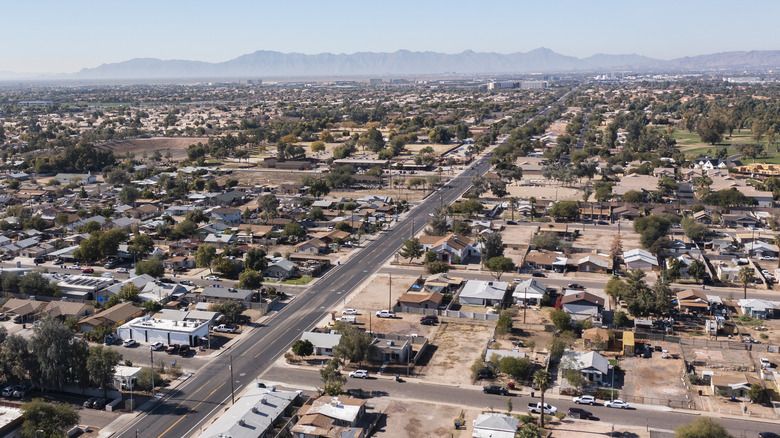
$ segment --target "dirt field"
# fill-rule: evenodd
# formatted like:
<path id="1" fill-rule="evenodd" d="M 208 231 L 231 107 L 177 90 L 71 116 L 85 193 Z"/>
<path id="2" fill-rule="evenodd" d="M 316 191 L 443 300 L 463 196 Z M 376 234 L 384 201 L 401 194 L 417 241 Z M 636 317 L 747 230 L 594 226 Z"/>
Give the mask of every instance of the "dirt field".
<path id="1" fill-rule="evenodd" d="M 687 392 L 680 379 L 682 366 L 682 360 L 668 359 L 663 359 L 660 353 L 654 353 L 650 359 L 631 357 L 621 359 L 619 365 L 621 369 L 625 370 L 625 380 L 623 386 L 620 390 L 620 395 L 634 402 L 641 403 L 664 404 L 663 400 L 683 401 Z M 679 354 L 679 348 L 677 344 L 657 341 L 652 341 L 652 345 L 660 345 L 671 354 Z M 631 397 L 645 397 L 644 401 Z"/>
<path id="2" fill-rule="evenodd" d="M 123 154 L 127 152 L 134 153 L 139 159 L 144 152 L 150 155 L 157 149 L 164 157 L 167 151 L 171 152 L 173 161 L 179 161 L 187 157 L 187 149 L 189 145 L 208 141 L 207 137 L 200 138 L 196 137 L 162 137 L 158 138 L 122 140 L 105 143 L 98 146 L 99 148 L 112 150 L 116 154 Z"/>
<path id="3" fill-rule="evenodd" d="M 490 339 L 494 328 L 492 323 L 469 322 L 463 321 L 443 321 L 435 334 L 430 340 L 430 344 L 435 351 L 429 362 L 421 371 L 427 381 L 468 385 L 472 383 L 470 367 L 480 355 Z"/>
<path id="4" fill-rule="evenodd" d="M 554 425 L 551 429 L 552 437 L 556 437 L 566 438 L 570 437 L 585 438 L 597 438 L 610 436 L 612 432 L 612 424 L 585 420 L 573 420 L 568 418 L 563 421 Z M 649 438 L 651 433 L 642 428 L 626 428 L 619 425 L 615 425 L 614 430 L 614 436 L 621 436 L 637 438 Z"/>
<path id="5" fill-rule="evenodd" d="M 474 409 L 463 409 L 448 405 L 431 404 L 418 402 L 394 400 L 380 398 L 370 400 L 376 411 L 384 410 L 387 415 L 384 422 L 372 436 L 377 437 L 407 437 L 411 438 L 424 437 L 440 437 L 444 438 L 463 437 L 471 437 L 472 421 L 482 412 Z M 461 409 L 464 413 L 464 417 L 467 427 L 456 431 L 453 426 L 454 419 L 460 415 Z"/>
<path id="6" fill-rule="evenodd" d="M 583 191 L 574 188 L 536 185 L 507 185 L 508 197 L 516 197 L 522 199 L 527 199 L 533 196 L 537 199 L 537 202 L 542 201 L 569 200 L 581 201 Z"/>
<path id="7" fill-rule="evenodd" d="M 408 151 L 414 153 L 412 154 L 417 154 L 420 150 L 424 148 L 429 147 L 433 148 L 436 155 L 440 155 L 449 150 L 453 148 L 453 144 L 409 144 L 403 147 Z"/>
<path id="8" fill-rule="evenodd" d="M 573 248 L 581 248 L 589 250 L 595 249 L 604 254 L 609 254 L 613 240 L 616 234 L 616 230 L 612 227 L 599 229 L 597 228 L 588 228 L 584 230 L 576 224 L 572 224 L 570 228 L 578 229 L 581 233 L 573 243 Z M 623 251 L 635 248 L 641 248 L 640 241 L 640 235 L 634 232 L 631 225 L 621 224 L 621 229 L 620 234 Z"/>

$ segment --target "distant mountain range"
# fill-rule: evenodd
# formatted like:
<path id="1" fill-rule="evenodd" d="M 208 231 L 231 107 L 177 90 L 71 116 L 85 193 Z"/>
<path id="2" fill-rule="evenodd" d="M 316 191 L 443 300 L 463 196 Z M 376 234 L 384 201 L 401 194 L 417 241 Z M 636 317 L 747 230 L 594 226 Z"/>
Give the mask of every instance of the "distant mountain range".
<path id="1" fill-rule="evenodd" d="M 219 63 L 183 60 L 164 60 L 149 58 L 141 58 L 84 69 L 74 74 L 57 76 L 63 79 L 88 79 L 109 80 L 132 79 L 247 78 L 340 76 L 431 75 L 450 73 L 465 74 L 493 74 L 614 71 L 662 71 L 763 70 L 780 68 L 780 51 L 728 52 L 675 59 L 668 61 L 654 59 L 639 55 L 613 55 L 599 54 L 584 58 L 561 55 L 549 49 L 541 48 L 524 53 L 501 54 L 469 51 L 453 54 L 401 50 L 390 53 L 360 52 L 352 54 L 337 54 L 325 53 L 312 55 L 269 51 L 259 51 Z"/>

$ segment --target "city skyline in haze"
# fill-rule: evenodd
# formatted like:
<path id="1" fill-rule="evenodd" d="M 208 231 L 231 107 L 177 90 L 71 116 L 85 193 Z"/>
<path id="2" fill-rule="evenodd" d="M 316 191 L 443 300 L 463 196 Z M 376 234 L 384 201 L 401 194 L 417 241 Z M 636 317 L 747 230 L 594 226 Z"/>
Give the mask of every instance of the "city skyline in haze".
<path id="1" fill-rule="evenodd" d="M 312 54 L 323 53 L 394 52 L 399 50 L 459 53 L 464 51 L 508 53 L 527 52 L 544 46 L 560 54 L 582 58 L 597 54 L 637 54 L 662 60 L 730 51 L 779 50 L 780 30 L 772 21 L 780 10 L 780 3 L 762 0 L 743 4 L 725 0 L 674 2 L 665 0 L 645 3 L 615 1 L 589 2 L 574 1 L 540 2 L 489 1 L 480 3 L 460 1 L 414 2 L 403 0 L 388 4 L 351 1 L 329 2 L 302 1 L 276 2 L 223 1 L 99 2 L 80 0 L 61 2 L 48 0 L 36 2 L 15 2 L 4 6 L 5 21 L 0 33 L 5 43 L 0 49 L 0 71 L 43 74 L 72 73 L 82 69 L 137 58 L 175 59 L 220 62 L 260 50 Z"/>

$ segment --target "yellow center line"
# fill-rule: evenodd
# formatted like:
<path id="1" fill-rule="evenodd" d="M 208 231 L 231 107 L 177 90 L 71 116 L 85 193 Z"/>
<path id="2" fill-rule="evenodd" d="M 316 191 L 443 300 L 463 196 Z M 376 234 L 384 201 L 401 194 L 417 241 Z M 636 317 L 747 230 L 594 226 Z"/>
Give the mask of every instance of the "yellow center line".
<path id="1" fill-rule="evenodd" d="M 213 390 L 210 394 L 191 409 L 187 413 L 182 416 L 174 423 L 167 429 L 161 434 L 157 437 L 160 438 L 167 434 L 167 433 L 187 416 L 196 409 L 203 403 L 212 395 L 223 386 L 227 383 L 223 382 L 220 386 Z M 193 395 L 199 391 L 203 388 L 203 386 L 197 390 Z M 177 410 L 180 406 L 184 403 L 182 403 L 177 406 Z"/>

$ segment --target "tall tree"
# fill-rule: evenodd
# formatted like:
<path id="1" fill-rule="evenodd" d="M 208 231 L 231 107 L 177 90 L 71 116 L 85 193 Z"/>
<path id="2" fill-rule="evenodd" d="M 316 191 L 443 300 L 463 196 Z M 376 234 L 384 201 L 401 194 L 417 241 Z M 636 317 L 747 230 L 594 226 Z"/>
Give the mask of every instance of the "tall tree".
<path id="1" fill-rule="evenodd" d="M 33 374 L 37 374 L 32 368 L 37 365 L 30 353 L 27 339 L 18 334 L 12 334 L 5 339 L 0 345 L 0 372 L 4 376 L 7 383 L 15 384 L 20 382 L 27 378 L 29 370 Z"/>
<path id="2" fill-rule="evenodd" d="M 504 249 L 501 233 L 489 233 L 484 236 L 482 242 L 482 262 L 484 263 L 493 258 L 498 257 L 502 257 L 504 254 Z"/>
<path id="3" fill-rule="evenodd" d="M 90 348 L 86 366 L 89 373 L 91 383 L 104 391 L 104 397 L 107 398 L 108 390 L 112 387 L 117 364 L 122 359 L 122 355 L 116 351 L 102 346 L 94 346 Z"/>
<path id="4" fill-rule="evenodd" d="M 505 273 L 513 271 L 515 268 L 514 262 L 510 258 L 499 256 L 488 259 L 485 263 L 485 266 L 492 274 L 496 279 L 496 281 L 500 281 L 501 276 Z"/>
<path id="5" fill-rule="evenodd" d="M 534 373 L 533 380 L 539 389 L 540 393 L 540 401 L 542 407 L 540 417 L 540 427 L 544 429 L 544 396 L 546 391 L 548 390 L 552 383 L 552 375 L 548 371 L 544 370 L 539 370 Z"/>
<path id="6" fill-rule="evenodd" d="M 211 274 L 212 272 L 212 263 L 216 256 L 216 249 L 213 245 L 207 244 L 199 245 L 194 255 L 194 259 L 197 266 L 201 268 L 208 267 Z"/>
<path id="7" fill-rule="evenodd" d="M 738 271 L 738 275 L 737 277 L 739 281 L 743 287 L 743 298 L 747 300 L 746 291 L 748 285 L 753 282 L 754 278 L 754 269 L 749 266 L 744 266 Z"/>
<path id="8" fill-rule="evenodd" d="M 339 332 L 342 334 L 338 344 L 333 349 L 333 356 L 343 361 L 348 361 L 351 363 L 357 363 L 361 364 L 372 356 L 376 350 L 376 346 L 372 343 L 373 339 L 371 335 L 352 326 L 341 322 L 338 326 Z"/>
<path id="9" fill-rule="evenodd" d="M 436 208 L 433 214 L 428 221 L 428 226 L 425 230 L 425 234 L 435 236 L 445 236 L 449 231 L 447 207 L 441 206 Z"/>
<path id="10" fill-rule="evenodd" d="M 71 366 L 74 348 L 73 344 L 74 338 L 73 333 L 58 319 L 47 317 L 42 320 L 39 326 L 35 328 L 29 342 L 32 354 L 37 363 L 36 372 L 31 371 L 31 380 L 39 387 L 58 391 L 62 391 L 67 381 L 67 371 Z"/>
<path id="11" fill-rule="evenodd" d="M 399 253 L 403 258 L 408 258 L 410 263 L 416 258 L 419 258 L 423 253 L 423 247 L 418 238 L 410 238 L 405 241 L 401 250 Z"/>
<path id="12" fill-rule="evenodd" d="M 706 266 L 702 261 L 698 260 L 692 260 L 688 267 L 688 273 L 695 279 L 697 283 L 702 280 L 706 272 Z"/>
<path id="13" fill-rule="evenodd" d="M 79 422 L 79 416 L 74 407 L 68 403 L 51 403 L 47 402 L 42 399 L 37 398 L 22 405 L 21 409 L 23 421 L 21 434 L 25 438 L 36 438 L 40 432 L 42 437 L 65 437 L 67 431 Z"/>

